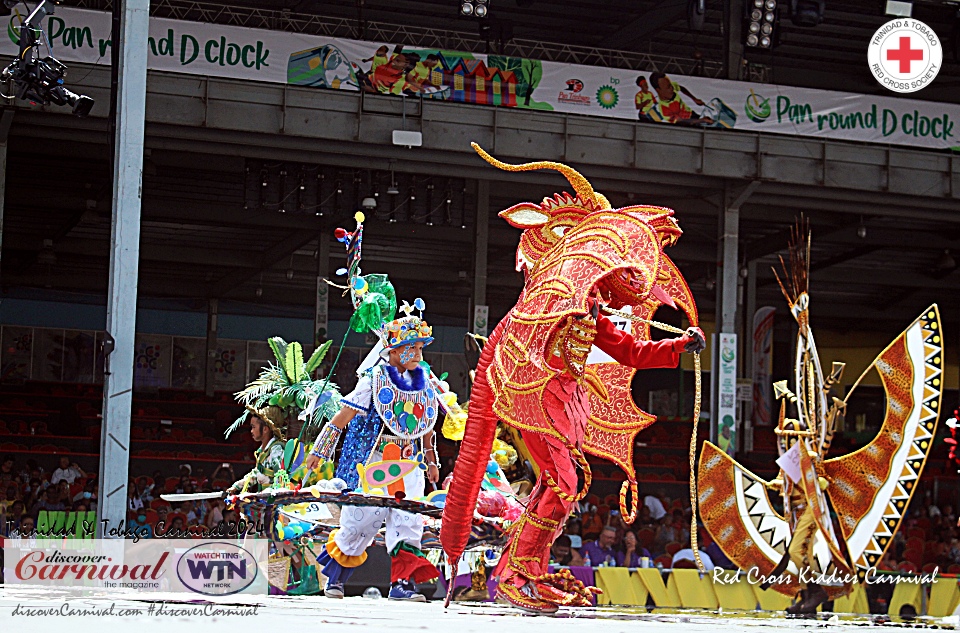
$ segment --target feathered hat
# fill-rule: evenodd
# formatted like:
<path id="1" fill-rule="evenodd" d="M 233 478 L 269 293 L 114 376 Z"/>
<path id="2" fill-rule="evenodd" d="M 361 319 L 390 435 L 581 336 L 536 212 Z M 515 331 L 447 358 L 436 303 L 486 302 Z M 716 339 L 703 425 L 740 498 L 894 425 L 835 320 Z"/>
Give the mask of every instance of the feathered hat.
<path id="1" fill-rule="evenodd" d="M 364 214 L 359 212 L 355 215 L 356 227 L 351 233 L 342 228 L 336 228 L 335 236 L 347 249 L 347 266 L 338 270 L 337 275 L 347 276 L 347 286 L 337 286 L 349 291 L 355 311 L 350 321 L 350 328 L 359 333 L 372 332 L 377 334 L 386 350 L 421 342 L 427 345 L 433 341 L 432 328 L 423 318 L 425 303 L 421 298 L 416 298 L 411 306 L 405 300 L 399 309 L 405 315 L 397 318 L 396 313 L 398 309 L 395 290 L 385 274 L 362 275 L 360 268 L 362 246 Z M 418 315 L 410 314 L 415 310 L 419 311 Z"/>

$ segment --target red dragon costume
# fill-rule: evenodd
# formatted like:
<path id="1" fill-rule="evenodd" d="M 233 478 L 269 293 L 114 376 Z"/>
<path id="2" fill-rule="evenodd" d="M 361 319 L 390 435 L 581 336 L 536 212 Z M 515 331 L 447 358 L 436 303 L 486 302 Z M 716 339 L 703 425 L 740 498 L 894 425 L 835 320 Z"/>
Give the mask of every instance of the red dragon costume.
<path id="1" fill-rule="evenodd" d="M 469 406 L 469 415 L 444 512 L 440 540 L 454 568 L 464 548 L 498 420 L 519 430 L 541 473 L 521 518 L 514 524 L 500 568 L 499 597 L 527 611 L 550 614 L 560 606 L 589 606 L 595 589 L 583 586 L 566 571 L 548 573 L 548 549 L 562 528 L 571 508 L 590 488 L 591 475 L 585 452 L 619 464 L 627 476 L 620 493 L 620 510 L 630 523 L 637 515 L 637 484 L 632 460 L 635 434 L 655 421 L 655 417 L 635 407 L 629 387 L 636 368 L 677 367 L 680 352 L 703 349 L 703 334 L 695 327 L 681 338 L 651 342 L 647 325 L 639 326 L 636 338 L 619 330 L 598 310 L 602 304 L 615 308 L 631 306 L 634 315 L 647 319 L 663 304 L 682 310 L 692 325 L 697 323 L 696 308 L 687 283 L 664 251 L 682 235 L 669 209 L 642 205 L 616 209 L 578 173 L 565 165 L 545 161 L 508 166 L 472 145 L 488 163 L 508 171 L 555 169 L 565 176 L 576 192 L 545 199 L 539 204 L 521 203 L 499 213 L 512 226 L 523 229 L 517 253 L 517 269 L 525 273 L 525 286 L 516 305 L 494 330 L 481 354 Z M 586 358 L 595 345 L 617 362 L 589 365 Z M 577 492 L 577 466 L 584 471 L 584 488 Z"/>

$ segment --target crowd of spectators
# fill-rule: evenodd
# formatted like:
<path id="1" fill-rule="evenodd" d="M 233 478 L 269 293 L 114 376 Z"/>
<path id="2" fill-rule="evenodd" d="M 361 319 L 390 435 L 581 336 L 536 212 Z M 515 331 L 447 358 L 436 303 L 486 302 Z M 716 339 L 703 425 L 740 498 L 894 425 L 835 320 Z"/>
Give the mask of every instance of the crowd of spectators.
<path id="1" fill-rule="evenodd" d="M 134 531 L 142 538 L 152 538 L 158 529 L 164 532 L 173 530 L 199 535 L 223 522 L 237 522 L 237 512 L 227 510 L 222 500 L 206 500 L 171 503 L 160 498 L 163 492 L 190 493 L 224 489 L 238 479 L 231 465 L 222 465 L 207 476 L 202 467 L 195 468 L 189 463 L 179 465 L 178 476 L 165 477 L 159 469 L 150 475 L 139 475 L 131 478 L 128 487 L 126 523 L 123 527 L 129 535 Z M 19 465 L 12 456 L 6 455 L 0 463 L 0 536 L 5 537 L 34 534 L 41 512 L 84 512 L 97 510 L 97 475 L 85 471 L 67 456 L 60 456 L 58 468 L 49 473 L 32 458 Z"/>
<path id="2" fill-rule="evenodd" d="M 650 494 L 646 496 L 632 525 L 627 523 L 618 511 L 618 498 L 611 494 L 604 503 L 598 505 L 599 499 L 592 496 L 578 505 L 566 524 L 564 532 L 556 541 L 551 551 L 553 561 L 559 565 L 580 566 L 660 567 L 665 568 L 696 566 L 690 535 L 691 510 L 680 500 L 673 501 L 667 497 Z M 698 545 L 701 559 L 709 571 L 715 566 L 735 568 L 701 526 L 698 530 Z"/>
<path id="3" fill-rule="evenodd" d="M 564 532 L 556 541 L 550 552 L 553 563 L 568 566 L 603 566 L 679 568 L 696 568 L 690 535 L 691 508 L 681 500 L 672 500 L 662 495 L 646 495 L 632 526 L 627 524 L 616 508 L 618 499 L 612 495 L 598 506 L 596 497 L 580 503 L 568 520 Z M 948 504 L 939 506 L 933 502 L 930 491 L 917 495 L 887 551 L 876 567 L 881 571 L 916 573 L 930 573 L 937 567 L 940 573 L 960 573 L 960 532 L 954 507 Z M 698 529 L 698 546 L 701 559 L 708 571 L 715 566 L 727 569 L 737 569 L 701 525 Z"/>

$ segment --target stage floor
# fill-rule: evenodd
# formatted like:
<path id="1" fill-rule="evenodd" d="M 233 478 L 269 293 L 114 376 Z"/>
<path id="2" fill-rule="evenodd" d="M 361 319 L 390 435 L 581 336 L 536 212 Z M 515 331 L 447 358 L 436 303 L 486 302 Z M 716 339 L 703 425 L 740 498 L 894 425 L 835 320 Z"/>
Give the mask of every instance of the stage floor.
<path id="1" fill-rule="evenodd" d="M 445 610 L 441 602 L 405 603 L 358 597 L 335 600 L 322 597 L 230 597 L 208 602 L 187 594 L 111 594 L 99 591 L 82 596 L 62 590 L 7 586 L 0 588 L 0 628 L 5 631 L 75 631 L 103 633 L 169 633 L 172 624 L 180 632 L 203 631 L 214 625 L 219 632 L 226 626 L 231 633 L 251 631 L 279 633 L 323 630 L 396 633 L 525 633 L 548 630 L 552 633 L 582 633 L 588 625 L 592 633 L 616 633 L 641 630 L 725 633 L 744 633 L 770 629 L 834 631 L 861 631 L 865 628 L 894 627 L 960 629 L 957 615 L 946 618 L 918 618 L 912 622 L 857 616 L 823 614 L 808 620 L 761 612 L 719 612 L 613 607 L 590 609 L 563 609 L 555 616 L 528 616 L 500 604 L 455 604 Z"/>

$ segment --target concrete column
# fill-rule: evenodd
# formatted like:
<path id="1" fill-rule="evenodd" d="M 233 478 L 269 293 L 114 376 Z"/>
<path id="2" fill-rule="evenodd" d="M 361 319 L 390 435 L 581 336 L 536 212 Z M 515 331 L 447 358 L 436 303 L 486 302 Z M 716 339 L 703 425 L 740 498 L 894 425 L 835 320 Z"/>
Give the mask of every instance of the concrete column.
<path id="1" fill-rule="evenodd" d="M 113 183 L 113 213 L 106 330 L 114 342 L 114 347 L 107 359 L 104 387 L 103 419 L 100 451 L 97 538 L 105 538 L 104 519 L 109 527 L 116 528 L 125 520 L 129 456 L 139 253 L 148 38 L 149 0 L 123 0 L 120 38 L 112 46 L 123 46 L 119 53 L 119 73 Z"/>
<path id="2" fill-rule="evenodd" d="M 8 109 L 3 111 L 2 116 L 0 116 L 0 253 L 2 253 L 2 247 L 3 225 L 5 201 L 5 189 L 7 162 L 7 149 L 9 132 L 15 110 Z"/>
<path id="3" fill-rule="evenodd" d="M 753 320 L 757 309 L 756 302 L 757 278 L 757 261 L 748 261 L 747 268 L 745 314 L 742 320 L 744 324 L 742 337 L 744 341 L 744 350 L 741 376 L 752 379 L 754 362 L 753 350 L 754 346 L 753 335 Z M 753 450 L 753 424 L 752 420 L 753 406 L 752 400 L 744 404 L 744 417 L 743 450 L 748 453 Z"/>
<path id="4" fill-rule="evenodd" d="M 718 316 L 717 331 L 725 333 L 736 333 L 737 300 L 739 277 L 739 262 L 738 251 L 739 229 L 739 219 L 740 211 L 739 207 L 727 207 L 724 211 L 722 228 L 721 245 L 722 253 L 720 274 L 717 279 L 721 289 Z"/>
<path id="5" fill-rule="evenodd" d="M 329 278 L 330 240 L 329 227 L 324 217 L 320 217 L 320 228 L 318 234 L 317 259 L 314 336 L 314 345 L 318 346 L 329 337 L 328 327 L 329 323 L 329 286 L 323 279 Z"/>
<path id="6" fill-rule="evenodd" d="M 726 40 L 724 44 L 726 78 L 734 80 L 741 79 L 741 74 L 743 55 L 743 40 L 742 23 L 744 7 L 744 0 L 728 0 L 724 5 L 724 18 L 726 29 Z"/>
<path id="7" fill-rule="evenodd" d="M 488 256 L 490 199 L 489 192 L 489 180 L 477 180 L 477 201 L 476 210 L 474 274 L 473 297 L 473 312 L 471 316 L 470 331 L 475 331 L 475 325 L 474 320 L 477 306 L 487 305 L 487 274 Z"/>
<path id="8" fill-rule="evenodd" d="M 208 300 L 208 314 L 206 336 L 206 344 L 204 386 L 206 396 L 214 396 L 215 384 L 216 365 L 218 344 L 218 299 L 214 298 Z"/>

